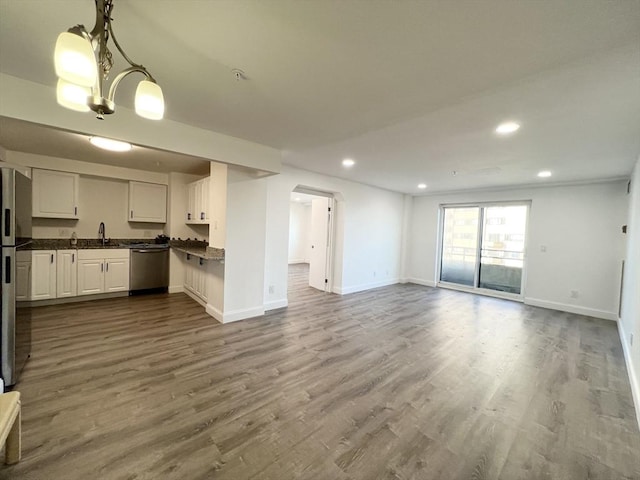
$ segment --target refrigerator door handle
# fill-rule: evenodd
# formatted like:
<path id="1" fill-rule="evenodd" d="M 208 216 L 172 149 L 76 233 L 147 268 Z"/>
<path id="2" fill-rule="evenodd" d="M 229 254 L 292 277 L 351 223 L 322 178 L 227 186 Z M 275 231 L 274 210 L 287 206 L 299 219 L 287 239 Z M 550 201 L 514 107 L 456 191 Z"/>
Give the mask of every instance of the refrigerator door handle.
<path id="1" fill-rule="evenodd" d="M 8 238 L 11 234 L 11 210 L 8 208 L 5 209 L 4 224 L 4 236 Z"/>
<path id="2" fill-rule="evenodd" d="M 5 260 L 5 279 L 4 279 L 6 284 L 11 284 L 11 257 L 6 255 Z"/>

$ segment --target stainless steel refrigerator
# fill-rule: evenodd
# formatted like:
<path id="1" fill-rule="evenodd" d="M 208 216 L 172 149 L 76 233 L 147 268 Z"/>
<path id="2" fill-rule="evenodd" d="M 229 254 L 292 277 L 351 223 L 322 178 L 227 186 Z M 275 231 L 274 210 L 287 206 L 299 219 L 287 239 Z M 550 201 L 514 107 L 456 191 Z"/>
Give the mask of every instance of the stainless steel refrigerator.
<path id="1" fill-rule="evenodd" d="M 2 253 L 0 262 L 1 282 L 0 304 L 1 310 L 0 337 L 0 372 L 6 390 L 15 384 L 31 352 L 31 311 L 29 303 L 31 264 L 30 244 L 32 239 L 32 205 L 31 180 L 20 172 L 10 168 L 0 168 L 0 190 L 1 206 L 0 211 L 1 249 Z"/>

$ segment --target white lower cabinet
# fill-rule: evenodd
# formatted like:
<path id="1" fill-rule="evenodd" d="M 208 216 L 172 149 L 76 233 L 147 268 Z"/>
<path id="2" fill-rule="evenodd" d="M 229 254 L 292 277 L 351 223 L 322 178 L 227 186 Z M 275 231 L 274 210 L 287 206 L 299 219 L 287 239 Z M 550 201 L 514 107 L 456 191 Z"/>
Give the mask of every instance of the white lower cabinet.
<path id="1" fill-rule="evenodd" d="M 52 299 L 56 298 L 56 250 L 33 250 L 31 253 L 32 271 L 31 280 L 31 300 L 37 300 Z"/>
<path id="2" fill-rule="evenodd" d="M 57 276 L 56 285 L 57 298 L 73 297 L 77 295 L 77 280 L 78 276 L 77 263 L 77 250 L 57 250 L 56 275 Z"/>
<path id="3" fill-rule="evenodd" d="M 32 280 L 31 275 L 31 265 L 32 251 L 18 251 L 16 254 L 16 301 L 26 301 L 31 300 L 31 284 Z"/>
<path id="4" fill-rule="evenodd" d="M 187 255 L 185 266 L 185 275 L 184 288 L 205 302 L 207 301 L 207 274 L 206 270 L 207 261 L 192 255 Z"/>
<path id="5" fill-rule="evenodd" d="M 88 295 L 102 293 L 129 291 L 129 249 L 88 249 L 78 251 L 78 295 Z"/>

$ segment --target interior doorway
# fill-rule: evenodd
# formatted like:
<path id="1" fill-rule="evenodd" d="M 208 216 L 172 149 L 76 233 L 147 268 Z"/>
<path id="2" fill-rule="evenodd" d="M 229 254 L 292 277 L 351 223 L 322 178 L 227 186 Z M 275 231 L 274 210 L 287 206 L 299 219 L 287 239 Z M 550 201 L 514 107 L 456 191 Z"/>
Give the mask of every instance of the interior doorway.
<path id="1" fill-rule="evenodd" d="M 291 192 L 289 234 L 289 249 L 288 258 L 289 268 L 295 268 L 298 286 L 302 283 L 302 275 L 305 275 L 305 285 L 324 292 L 331 292 L 333 283 L 332 273 L 333 257 L 333 232 L 334 198 L 333 194 L 314 190 L 304 187 L 297 187 Z"/>

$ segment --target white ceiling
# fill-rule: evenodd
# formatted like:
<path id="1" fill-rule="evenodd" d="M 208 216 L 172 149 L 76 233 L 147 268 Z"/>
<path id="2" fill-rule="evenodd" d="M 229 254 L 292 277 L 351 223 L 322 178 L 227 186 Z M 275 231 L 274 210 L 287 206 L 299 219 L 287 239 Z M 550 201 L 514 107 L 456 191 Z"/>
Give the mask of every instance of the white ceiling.
<path id="1" fill-rule="evenodd" d="M 163 173 L 176 172 L 188 173 L 198 175 L 208 175 L 210 171 L 210 162 L 205 159 L 150 148 L 135 146 L 128 152 L 115 153 L 99 149 L 89 143 L 89 136 L 72 132 L 68 132 L 10 118 L 0 117 L 0 145 L 9 150 L 24 152 L 116 166 Z"/>
<path id="2" fill-rule="evenodd" d="M 170 119 L 283 149 L 285 163 L 402 192 L 417 193 L 416 184 L 423 180 L 434 191 L 536 183 L 535 172 L 546 167 L 555 173 L 549 181 L 569 182 L 628 176 L 640 150 L 640 1 L 558 0 L 551 2 L 498 0 L 445 2 L 437 1 L 273 1 L 115 0 L 114 31 L 126 52 L 149 69 L 164 89 Z M 21 1 L 0 0 L 0 71 L 47 85 L 56 84 L 51 60 L 56 34 L 77 23 L 93 26 L 93 0 Z M 505 118 L 521 121 L 522 129 L 510 138 L 497 138 L 492 129 Z M 118 92 L 117 103 L 132 104 L 133 79 Z M 343 170 L 339 162 L 348 155 L 358 162 L 351 170 Z M 237 83 L 230 70 L 241 68 L 249 79 Z M 117 115 L 104 121 L 117 121 Z"/>

